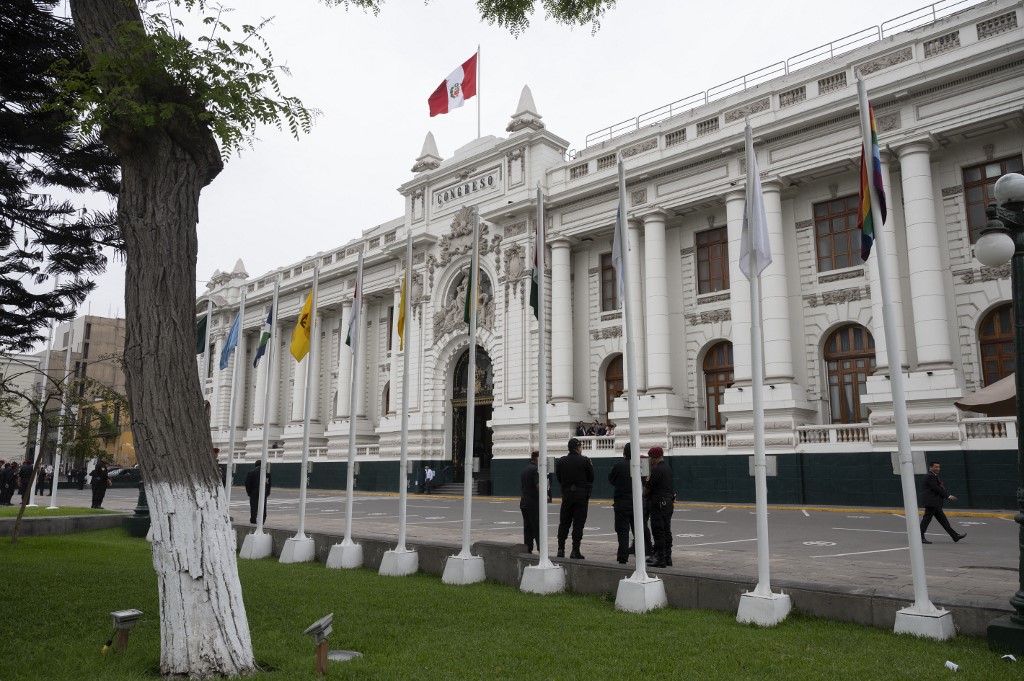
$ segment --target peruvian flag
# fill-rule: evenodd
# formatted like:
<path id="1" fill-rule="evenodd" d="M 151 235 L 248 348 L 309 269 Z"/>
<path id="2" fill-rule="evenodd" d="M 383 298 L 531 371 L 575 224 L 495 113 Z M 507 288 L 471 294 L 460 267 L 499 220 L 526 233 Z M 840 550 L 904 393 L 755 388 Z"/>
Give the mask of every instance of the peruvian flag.
<path id="1" fill-rule="evenodd" d="M 477 91 L 477 63 L 478 53 L 475 54 L 451 73 L 437 88 L 430 96 L 428 100 L 431 117 L 440 114 L 444 114 L 463 106 L 465 100 L 475 96 Z"/>

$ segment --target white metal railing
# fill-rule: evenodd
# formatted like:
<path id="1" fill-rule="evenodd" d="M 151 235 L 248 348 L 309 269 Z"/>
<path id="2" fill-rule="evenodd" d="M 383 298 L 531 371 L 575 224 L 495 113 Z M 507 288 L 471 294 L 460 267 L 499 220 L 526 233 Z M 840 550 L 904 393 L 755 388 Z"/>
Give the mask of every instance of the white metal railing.
<path id="1" fill-rule="evenodd" d="M 985 417 L 981 418 L 967 418 L 960 420 L 962 440 L 978 440 L 1004 438 L 1016 440 L 1017 436 L 1017 425 L 1015 417 Z"/>
<path id="2" fill-rule="evenodd" d="M 827 444 L 870 443 L 870 426 L 866 423 L 861 424 L 837 424 L 802 426 L 797 427 L 798 444 Z"/>
<path id="3" fill-rule="evenodd" d="M 576 438 L 580 441 L 584 452 L 588 452 L 607 451 L 615 449 L 615 439 L 614 435 L 610 436 L 606 435 L 604 436 L 580 436 Z"/>
<path id="4" fill-rule="evenodd" d="M 980 3 L 984 0 L 942 0 L 886 21 L 879 25 L 871 26 L 789 58 L 785 61 L 762 68 L 712 87 L 706 90 L 588 134 L 585 140 L 585 147 L 613 139 L 705 105 L 714 101 L 800 69 L 835 57 L 890 36 L 926 25 Z"/>
<path id="5" fill-rule="evenodd" d="M 674 449 L 678 448 L 689 449 L 716 448 L 723 448 L 727 446 L 725 430 L 707 430 L 703 431 L 696 431 L 672 433 L 669 435 L 670 447 Z"/>

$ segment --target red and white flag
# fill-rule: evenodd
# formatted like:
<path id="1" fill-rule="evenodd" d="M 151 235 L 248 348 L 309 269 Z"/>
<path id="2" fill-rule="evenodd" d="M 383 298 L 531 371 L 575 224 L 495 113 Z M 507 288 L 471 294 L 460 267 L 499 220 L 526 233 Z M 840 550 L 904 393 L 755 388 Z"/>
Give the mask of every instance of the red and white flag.
<path id="1" fill-rule="evenodd" d="M 477 91 L 477 62 L 478 54 L 474 52 L 474 55 L 451 73 L 437 88 L 429 97 L 428 102 L 431 116 L 448 113 L 452 110 L 463 106 L 465 100 L 475 96 Z"/>

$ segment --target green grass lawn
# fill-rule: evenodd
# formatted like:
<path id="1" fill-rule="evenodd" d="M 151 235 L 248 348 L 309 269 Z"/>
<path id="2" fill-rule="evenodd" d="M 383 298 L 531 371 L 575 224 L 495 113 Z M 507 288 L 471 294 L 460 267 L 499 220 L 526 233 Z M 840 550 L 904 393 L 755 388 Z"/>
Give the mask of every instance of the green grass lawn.
<path id="1" fill-rule="evenodd" d="M 114 513 L 124 511 L 114 511 L 99 509 L 94 509 L 71 506 L 62 506 L 56 509 L 47 509 L 49 503 L 48 496 L 41 499 L 37 498 L 37 502 L 43 502 L 34 508 L 25 508 L 25 517 L 40 517 L 92 515 Z M 16 518 L 19 511 L 19 506 L 15 505 L 10 507 L 0 507 L 0 518 Z"/>
<path id="2" fill-rule="evenodd" d="M 329 612 L 335 612 L 331 648 L 362 651 L 362 660 L 331 664 L 329 679 L 660 679 L 934 679 L 953 674 L 942 666 L 949 659 L 961 666 L 956 679 L 1022 679 L 1024 667 L 1001 660 L 981 639 L 962 637 L 944 643 L 914 639 L 885 631 L 794 615 L 775 629 L 738 625 L 731 613 L 668 609 L 640 615 L 616 612 L 611 594 L 603 598 L 573 595 L 537 596 L 494 584 L 447 586 L 431 575 L 387 579 L 370 570 L 327 570 L 320 564 L 282 564 L 268 560 L 240 562 L 240 572 L 257 661 L 269 671 L 261 679 L 313 679 L 313 643 L 302 629 Z M 148 544 L 117 529 L 71 535 L 23 539 L 16 547 L 0 541 L 0 575 L 20 598 L 9 602 L 0 631 L 0 680 L 153 680 L 159 667 L 159 640 L 156 583 Z M 137 608 L 146 613 L 132 631 L 127 653 L 100 655 L 101 644 L 111 635 L 110 610 Z"/>

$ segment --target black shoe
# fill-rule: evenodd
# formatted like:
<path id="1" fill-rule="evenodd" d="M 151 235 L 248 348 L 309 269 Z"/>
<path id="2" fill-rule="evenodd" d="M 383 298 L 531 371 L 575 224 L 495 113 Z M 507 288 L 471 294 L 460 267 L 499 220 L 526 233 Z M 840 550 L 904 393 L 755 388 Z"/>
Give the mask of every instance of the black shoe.
<path id="1" fill-rule="evenodd" d="M 923 536 L 922 537 L 922 544 L 932 544 L 932 542 Z"/>
<path id="2" fill-rule="evenodd" d="M 966 537 L 966 533 L 962 533 L 953 537 L 954 542 L 958 542 L 962 539 Z"/>
<path id="3" fill-rule="evenodd" d="M 616 561 L 620 564 L 627 564 L 627 560 L 623 559 L 619 559 Z"/>
<path id="4" fill-rule="evenodd" d="M 564 548 L 560 548 L 562 549 L 558 549 L 556 556 L 556 557 L 560 558 L 564 558 L 565 557 L 565 553 Z"/>
<path id="5" fill-rule="evenodd" d="M 578 549 L 573 549 L 570 555 L 570 559 L 581 560 L 585 560 L 585 558 Z"/>
<path id="6" fill-rule="evenodd" d="M 669 555 L 664 558 L 664 562 L 666 567 L 672 567 L 673 565 L 672 560 L 670 555 Z"/>
<path id="7" fill-rule="evenodd" d="M 630 545 L 629 549 L 628 550 L 628 555 L 635 555 L 635 545 Z"/>
<path id="8" fill-rule="evenodd" d="M 656 568 L 662 568 L 667 567 L 664 557 L 659 553 L 655 558 L 654 562 L 649 567 Z"/>

